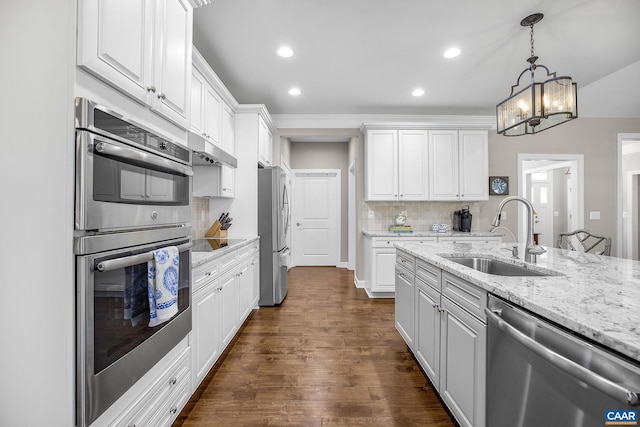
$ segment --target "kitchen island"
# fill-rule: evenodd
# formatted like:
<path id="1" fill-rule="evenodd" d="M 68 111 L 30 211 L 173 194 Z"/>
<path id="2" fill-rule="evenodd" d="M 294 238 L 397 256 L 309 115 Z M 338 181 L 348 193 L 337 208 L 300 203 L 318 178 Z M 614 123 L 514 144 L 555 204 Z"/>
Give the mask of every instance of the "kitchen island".
<path id="1" fill-rule="evenodd" d="M 547 253 L 538 257 L 537 264 L 527 264 L 532 270 L 549 271 L 558 275 L 539 277 L 511 277 L 486 274 L 463 266 L 442 256 L 460 257 L 487 256 L 514 264 L 523 264 L 522 260 L 514 260 L 509 257 L 512 244 L 479 243 L 431 244 L 398 243 L 398 248 L 494 294 L 585 337 L 614 350 L 636 361 L 640 361 L 640 262 L 618 258 L 547 248 Z M 524 245 L 520 244 L 519 253 L 524 253 Z"/>
<path id="2" fill-rule="evenodd" d="M 589 425 L 593 424 L 593 409 L 598 422 L 604 411 L 593 402 L 603 403 L 604 394 L 594 394 L 594 383 L 611 392 L 611 383 L 607 380 L 591 380 L 593 371 L 624 385 L 606 396 L 617 396 L 610 406 L 626 400 L 633 402 L 640 398 L 640 262 L 550 248 L 533 264 L 513 257 L 513 244 L 471 242 L 451 243 L 421 243 L 402 242 L 396 244 L 397 254 L 395 268 L 396 327 L 441 398 L 462 427 L 509 426 L 515 418 L 526 417 L 525 425 L 573 425 L 573 418 L 563 419 L 564 424 L 554 424 L 558 419 L 540 421 L 532 414 L 546 414 L 530 404 L 560 402 L 559 413 L 569 413 L 569 417 L 591 410 Z M 539 370 L 538 365 L 552 359 L 559 361 L 544 346 L 530 343 L 539 340 L 547 343 L 575 343 L 560 361 Z M 530 314 L 536 323 L 515 323 L 508 308 Z M 518 325 L 524 333 L 508 332 L 512 338 L 507 338 L 506 318 Z M 559 330 L 559 340 L 549 341 L 549 327 Z M 564 357 L 574 357 L 577 368 L 566 365 Z M 504 310 L 496 302 L 498 297 L 508 303 Z M 524 245 L 520 243 L 518 253 L 524 254 Z M 566 402 L 562 400 L 567 393 L 573 398 Z M 496 422 L 496 417 L 506 418 L 506 422 Z M 540 393 L 541 384 L 548 388 Z M 573 407 L 575 401 L 584 406 Z"/>

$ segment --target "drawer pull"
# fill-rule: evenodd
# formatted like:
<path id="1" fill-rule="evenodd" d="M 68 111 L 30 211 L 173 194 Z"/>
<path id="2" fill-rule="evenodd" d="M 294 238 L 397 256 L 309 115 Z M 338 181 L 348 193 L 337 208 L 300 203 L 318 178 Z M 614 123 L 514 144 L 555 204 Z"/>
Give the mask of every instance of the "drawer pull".
<path id="1" fill-rule="evenodd" d="M 172 414 L 176 414 L 177 412 L 177 406 L 174 406 L 168 411 Z"/>
<path id="2" fill-rule="evenodd" d="M 173 379 L 172 377 L 169 381 L 169 384 L 172 386 L 176 384 L 177 380 L 174 376 Z"/>

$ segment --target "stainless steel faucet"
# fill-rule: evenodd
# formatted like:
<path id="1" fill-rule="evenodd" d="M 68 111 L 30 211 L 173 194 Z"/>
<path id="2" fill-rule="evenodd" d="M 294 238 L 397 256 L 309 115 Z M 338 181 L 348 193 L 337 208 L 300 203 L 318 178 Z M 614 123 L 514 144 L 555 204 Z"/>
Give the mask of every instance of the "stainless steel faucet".
<path id="1" fill-rule="evenodd" d="M 522 202 L 525 206 L 527 210 L 527 236 L 524 262 L 536 262 L 536 256 L 544 253 L 547 251 L 540 246 L 536 245 L 533 238 L 534 209 L 531 203 L 525 198 L 518 196 L 510 196 L 502 200 L 498 207 L 491 225 L 495 227 L 499 226 L 502 210 L 505 204 L 514 200 Z"/>

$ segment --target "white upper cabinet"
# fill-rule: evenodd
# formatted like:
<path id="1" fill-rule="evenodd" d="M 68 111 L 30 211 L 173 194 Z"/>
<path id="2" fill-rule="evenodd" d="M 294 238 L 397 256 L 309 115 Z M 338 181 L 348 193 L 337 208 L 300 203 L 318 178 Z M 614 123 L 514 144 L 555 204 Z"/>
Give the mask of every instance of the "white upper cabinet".
<path id="1" fill-rule="evenodd" d="M 427 131 L 421 130 L 400 130 L 398 141 L 398 166 L 399 188 L 399 200 L 427 200 L 428 196 L 428 135 Z"/>
<path id="2" fill-rule="evenodd" d="M 428 134 L 426 130 L 367 130 L 366 135 L 365 149 L 366 163 L 366 192 L 367 200 L 374 201 L 415 200 L 428 200 Z"/>
<path id="3" fill-rule="evenodd" d="M 204 89 L 204 106 L 203 110 L 204 112 L 204 136 L 214 144 L 221 147 L 221 129 L 222 100 L 213 88 L 207 84 Z"/>
<path id="4" fill-rule="evenodd" d="M 192 70 L 190 108 L 190 128 L 192 132 L 205 136 L 204 125 L 204 98 L 206 83 L 204 76 L 194 66 Z"/>
<path id="5" fill-rule="evenodd" d="M 186 129 L 188 124 L 187 116 L 190 94 L 192 38 L 192 9 L 186 0 L 99 0 L 80 0 L 78 8 L 78 65 L 112 86 L 161 115 Z"/>
<path id="6" fill-rule="evenodd" d="M 487 131 L 479 130 L 430 130 L 429 135 L 429 186 L 430 200 L 456 201 L 488 200 L 488 138 Z"/>
<path id="7" fill-rule="evenodd" d="M 370 201 L 398 200 L 398 176 L 397 172 L 398 164 L 398 136 L 396 130 L 371 130 L 366 133 L 365 147 L 366 167 L 366 179 L 365 183 L 366 199 Z"/>
<path id="8" fill-rule="evenodd" d="M 272 133 L 262 116 L 259 116 L 259 128 L 258 132 L 259 140 L 259 161 L 262 165 L 267 166 L 273 166 L 273 161 L 272 157 L 273 155 L 273 137 Z"/>

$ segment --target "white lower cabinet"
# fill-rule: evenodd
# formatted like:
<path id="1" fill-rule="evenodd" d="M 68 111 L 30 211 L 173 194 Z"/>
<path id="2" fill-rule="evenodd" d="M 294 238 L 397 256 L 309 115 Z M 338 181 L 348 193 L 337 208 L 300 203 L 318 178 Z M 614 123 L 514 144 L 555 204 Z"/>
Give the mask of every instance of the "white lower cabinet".
<path id="1" fill-rule="evenodd" d="M 486 306 L 486 292 L 472 284 L 419 259 L 399 250 L 398 257 L 412 258 L 415 265 L 415 274 L 411 275 L 400 264 L 396 268 L 398 273 L 397 284 L 400 294 L 401 302 L 396 304 L 396 328 L 399 320 L 403 330 L 412 330 L 413 334 L 407 340 L 407 333 L 400 332 L 432 384 L 461 427 L 485 427 L 486 345 L 486 319 L 483 311 Z M 404 282 L 413 282 L 413 291 L 409 303 L 406 290 L 409 287 Z M 407 314 L 413 306 L 413 324 L 408 326 Z M 398 276 L 405 273 L 406 277 Z"/>
<path id="2" fill-rule="evenodd" d="M 170 426 L 187 402 L 191 393 L 191 357 L 190 348 L 186 347 L 170 364 L 164 373 L 160 375 L 132 406 L 113 422 L 109 426 L 135 427 L 150 426 Z"/>
<path id="3" fill-rule="evenodd" d="M 194 283 L 193 306 L 193 325 L 191 335 L 191 346 L 193 350 L 193 386 L 190 392 L 195 390 L 206 376 L 226 347 L 234 337 L 243 323 L 257 304 L 259 296 L 259 273 L 255 274 L 254 269 L 258 266 L 254 259 L 259 258 L 258 239 L 248 244 L 228 252 L 194 269 L 193 274 Z"/>
<path id="4" fill-rule="evenodd" d="M 398 331 L 403 337 L 406 343 L 413 349 L 414 337 L 414 322 L 413 318 L 414 312 L 413 296 L 414 292 L 414 279 L 413 272 L 409 270 L 402 265 L 398 263 L 395 272 L 395 324 Z"/>
<path id="5" fill-rule="evenodd" d="M 369 297 L 393 297 L 396 290 L 396 277 L 395 273 L 396 259 L 396 250 L 395 245 L 402 242 L 427 243 L 454 242 L 452 243 L 472 242 L 499 243 L 501 239 L 500 235 L 486 236 L 467 236 L 463 235 L 455 236 L 414 236 L 372 237 L 365 235 L 364 250 L 364 278 L 363 276 L 364 287 Z"/>

